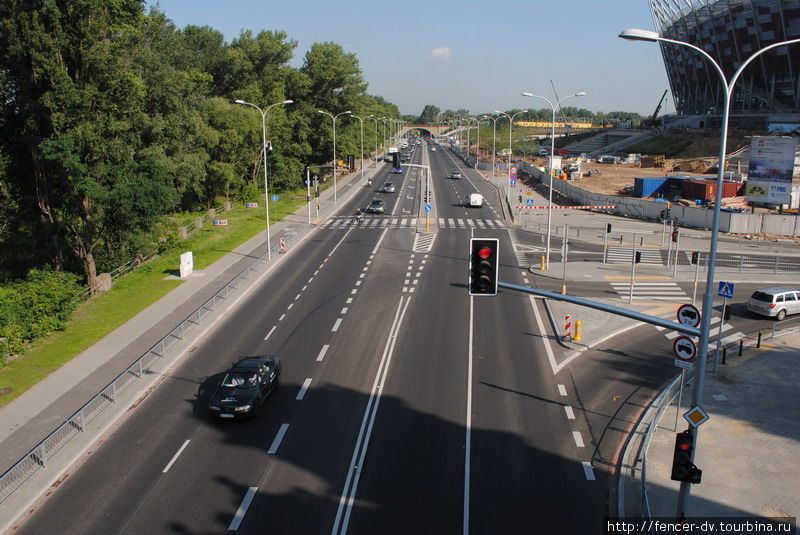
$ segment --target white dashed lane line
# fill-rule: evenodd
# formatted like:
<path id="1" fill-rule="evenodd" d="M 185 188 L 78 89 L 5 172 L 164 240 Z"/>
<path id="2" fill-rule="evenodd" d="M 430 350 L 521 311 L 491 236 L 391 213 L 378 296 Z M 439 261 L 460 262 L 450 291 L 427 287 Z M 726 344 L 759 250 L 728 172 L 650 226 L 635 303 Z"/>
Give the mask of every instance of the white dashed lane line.
<path id="1" fill-rule="evenodd" d="M 297 395 L 295 399 L 296 400 L 302 400 L 304 397 L 312 381 L 312 378 L 306 378 Z"/>
<path id="2" fill-rule="evenodd" d="M 322 361 L 330 346 L 326 343 L 321 349 L 316 359 L 317 363 L 318 362 Z"/>
<path id="3" fill-rule="evenodd" d="M 577 431 L 573 431 L 572 434 L 577 447 L 580 448 L 586 447 L 585 446 L 581 433 Z"/>
<path id="4" fill-rule="evenodd" d="M 335 321 L 334 325 L 332 329 L 332 332 L 337 332 L 342 322 L 342 318 L 337 318 L 336 323 Z"/>
<path id="5" fill-rule="evenodd" d="M 283 423 L 280 427 L 267 453 L 270 454 L 274 454 L 276 453 L 285 434 L 288 429 L 289 425 L 288 423 Z"/>
<path id="6" fill-rule="evenodd" d="M 272 328 L 267 334 L 264 339 L 265 340 L 267 340 L 275 330 L 277 326 L 273 326 Z"/>
<path id="7" fill-rule="evenodd" d="M 568 419 L 573 420 L 575 419 L 575 415 L 572 407 L 567 405 L 568 406 L 564 406 L 565 411 Z"/>
<path id="8" fill-rule="evenodd" d="M 586 479 L 590 481 L 594 481 L 596 479 L 592 468 L 591 463 L 584 461 L 582 464 L 584 471 Z"/>
<path id="9" fill-rule="evenodd" d="M 558 384 L 557 387 L 560 395 L 562 396 L 566 396 L 567 394 L 566 390 L 563 384 Z"/>

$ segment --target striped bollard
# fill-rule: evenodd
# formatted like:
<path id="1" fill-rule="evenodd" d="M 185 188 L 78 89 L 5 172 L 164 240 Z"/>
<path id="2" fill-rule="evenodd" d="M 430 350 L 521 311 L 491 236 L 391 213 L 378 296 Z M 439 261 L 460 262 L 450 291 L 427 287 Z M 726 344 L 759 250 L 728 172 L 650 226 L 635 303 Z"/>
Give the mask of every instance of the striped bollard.
<path id="1" fill-rule="evenodd" d="M 564 340 L 571 340 L 572 336 L 572 326 L 571 315 L 565 315 L 564 328 Z"/>

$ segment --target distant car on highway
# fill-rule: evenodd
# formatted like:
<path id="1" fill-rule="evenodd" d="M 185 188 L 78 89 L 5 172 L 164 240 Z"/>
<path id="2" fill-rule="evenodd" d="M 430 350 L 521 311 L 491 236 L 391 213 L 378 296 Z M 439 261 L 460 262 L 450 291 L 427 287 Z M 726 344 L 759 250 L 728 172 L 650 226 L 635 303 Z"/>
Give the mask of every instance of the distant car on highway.
<path id="1" fill-rule="evenodd" d="M 403 171 L 402 167 L 397 167 L 392 170 L 393 175 L 394 174 L 402 174 L 403 172 Z"/>
<path id="2" fill-rule="evenodd" d="M 209 405 L 210 413 L 219 419 L 240 419 L 257 416 L 265 400 L 279 384 L 282 368 L 280 357 L 266 355 L 241 358 L 236 361 L 226 373 L 210 400 Z"/>
<path id="3" fill-rule="evenodd" d="M 462 175 L 460 171 L 453 171 L 451 175 L 451 179 L 461 179 L 462 177 Z"/>
<path id="4" fill-rule="evenodd" d="M 432 148 L 431 146 L 431 151 L 436 151 L 436 147 L 434 145 Z"/>
<path id="5" fill-rule="evenodd" d="M 396 189 L 395 186 L 394 182 L 390 181 L 386 181 L 383 186 L 382 190 L 386 193 L 394 193 Z"/>
<path id="6" fill-rule="evenodd" d="M 371 202 L 369 206 L 367 207 L 366 211 L 370 213 L 384 213 L 385 209 L 385 204 L 383 200 L 379 198 L 374 198 Z"/>
<path id="7" fill-rule="evenodd" d="M 784 319 L 787 315 L 800 313 L 800 292 L 787 287 L 774 286 L 762 289 L 754 292 L 747 302 L 747 310 L 763 316 L 774 317 L 779 321 Z"/>

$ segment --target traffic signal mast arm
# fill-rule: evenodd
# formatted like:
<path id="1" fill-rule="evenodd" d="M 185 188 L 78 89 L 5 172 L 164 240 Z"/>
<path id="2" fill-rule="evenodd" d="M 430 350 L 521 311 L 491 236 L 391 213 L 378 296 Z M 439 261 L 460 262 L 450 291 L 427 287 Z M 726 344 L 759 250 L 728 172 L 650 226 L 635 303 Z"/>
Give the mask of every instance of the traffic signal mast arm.
<path id="1" fill-rule="evenodd" d="M 700 337 L 700 329 L 686 325 L 658 317 L 649 315 L 615 306 L 593 301 L 586 299 L 543 290 L 536 289 L 521 285 L 499 282 L 499 287 L 518 291 L 599 310 L 621 316 L 673 330 L 689 336 Z"/>

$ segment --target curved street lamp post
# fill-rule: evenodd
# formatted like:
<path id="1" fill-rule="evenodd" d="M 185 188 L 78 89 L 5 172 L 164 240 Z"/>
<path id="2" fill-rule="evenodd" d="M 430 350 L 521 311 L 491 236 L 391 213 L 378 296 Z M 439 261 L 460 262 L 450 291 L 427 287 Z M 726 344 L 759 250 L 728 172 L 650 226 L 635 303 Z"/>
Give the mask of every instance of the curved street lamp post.
<path id="1" fill-rule="evenodd" d="M 334 204 L 338 203 L 337 202 L 337 194 L 336 171 L 337 164 L 336 157 L 336 118 L 342 115 L 348 115 L 352 113 L 351 111 L 347 111 L 341 112 L 335 115 L 325 111 L 321 110 L 317 110 L 319 113 L 324 114 L 332 118 L 333 124 L 333 172 L 334 194 Z"/>

